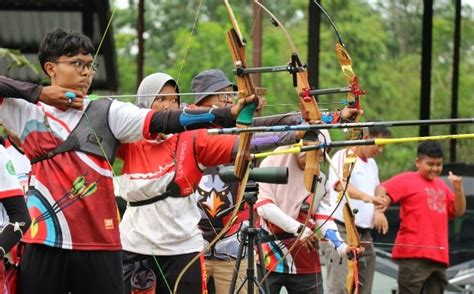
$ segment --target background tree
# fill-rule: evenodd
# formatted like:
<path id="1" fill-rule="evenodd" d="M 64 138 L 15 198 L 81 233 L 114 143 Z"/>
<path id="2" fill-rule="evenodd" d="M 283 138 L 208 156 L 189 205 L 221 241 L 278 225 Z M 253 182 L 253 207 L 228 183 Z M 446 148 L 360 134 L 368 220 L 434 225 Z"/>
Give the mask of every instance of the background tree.
<path id="1" fill-rule="evenodd" d="M 323 4 L 337 25 L 353 59 L 354 69 L 360 79 L 361 87 L 369 93 L 363 97 L 364 120 L 389 120 L 418 119 L 419 112 L 422 12 L 422 1 L 408 0 L 365 1 L 361 0 L 323 0 Z M 199 1 L 157 0 L 145 2 L 145 75 L 158 71 L 164 71 L 177 78 L 182 91 L 190 91 L 191 78 L 205 69 L 220 68 L 231 78 L 234 66 L 225 41 L 225 35 L 230 26 L 225 8 L 221 1 L 203 1 L 199 9 Z M 454 18 L 454 6 L 451 0 L 437 0 L 434 7 L 433 36 L 432 104 L 430 108 L 432 118 L 448 118 L 450 113 Z M 137 43 L 135 30 L 137 1 L 130 1 L 131 7 L 116 12 L 115 27 L 122 91 L 126 93 L 135 93 L 135 59 L 137 52 Z M 459 117 L 472 117 L 474 101 L 470 96 L 473 79 L 473 8 L 464 5 L 463 10 L 459 97 Z M 307 57 L 307 0 L 269 1 L 263 2 L 286 26 L 295 42 L 304 61 Z M 268 89 L 265 115 L 299 109 L 289 73 L 262 74 L 262 85 Z M 321 21 L 320 68 L 320 87 L 346 86 L 338 63 L 335 50 L 336 37 L 325 18 Z M 273 27 L 268 18 L 264 13 L 263 27 L 262 62 L 264 66 L 285 64 L 289 61 L 291 49 L 281 31 Z M 416 143 L 390 145 L 379 160 L 382 179 L 402 170 L 411 169 L 416 150 Z M 253 29 L 252 0 L 230 1 L 248 43 L 247 58 L 251 59 L 251 33 Z M 458 143 L 458 161 L 474 163 L 474 156 L 470 155 L 474 145 L 474 140 L 465 140 Z M 393 137 L 417 136 L 419 128 L 392 128 Z M 322 108 L 334 109 L 343 105 L 323 104 L 338 101 L 346 97 L 337 95 L 320 97 Z M 431 127 L 431 134 L 448 134 L 450 128 L 446 126 Z M 458 133 L 473 133 L 473 125 L 462 125 L 458 127 Z M 191 32 L 198 9 L 198 22 L 192 37 Z M 334 138 L 342 138 L 341 132 L 333 132 Z M 182 99 L 188 103 L 192 103 L 192 96 Z M 449 143 L 443 142 L 447 153 Z"/>

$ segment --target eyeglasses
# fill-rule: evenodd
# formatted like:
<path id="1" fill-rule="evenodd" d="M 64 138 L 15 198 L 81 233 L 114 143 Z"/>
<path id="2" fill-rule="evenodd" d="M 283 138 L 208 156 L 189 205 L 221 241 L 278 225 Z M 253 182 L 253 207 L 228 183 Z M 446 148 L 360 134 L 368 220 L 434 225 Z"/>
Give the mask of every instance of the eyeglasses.
<path id="1" fill-rule="evenodd" d="M 99 65 L 96 63 L 91 62 L 87 63 L 85 61 L 81 60 L 72 60 L 70 61 L 56 61 L 53 63 L 66 63 L 70 65 L 73 65 L 77 72 L 81 73 L 87 68 L 90 72 L 91 70 L 95 73 L 96 72 Z"/>
<path id="2" fill-rule="evenodd" d="M 236 96 L 238 95 L 230 94 L 220 94 L 216 95 L 218 99 L 219 102 L 233 102 L 234 98 L 238 97 Z"/>

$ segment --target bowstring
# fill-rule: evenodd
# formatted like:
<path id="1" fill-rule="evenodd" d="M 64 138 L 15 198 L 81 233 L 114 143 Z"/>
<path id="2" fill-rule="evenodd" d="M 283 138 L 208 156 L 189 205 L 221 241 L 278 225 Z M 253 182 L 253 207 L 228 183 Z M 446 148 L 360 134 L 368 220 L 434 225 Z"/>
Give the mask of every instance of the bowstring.
<path id="1" fill-rule="evenodd" d="M 178 87 L 182 72 L 184 68 L 191 44 L 193 39 L 196 26 L 198 22 L 200 13 L 202 6 L 202 0 L 199 0 L 198 7 L 197 7 L 192 26 L 191 31 L 189 35 L 187 44 L 180 66 L 176 82 L 175 90 L 179 93 Z M 170 294 L 175 290 L 177 290 L 180 280 L 175 280 L 174 290 L 172 289 L 168 282 L 167 282 L 163 271 L 160 267 L 158 261 L 154 255 L 153 256 L 154 260 L 160 271 L 166 283 L 166 285 Z M 169 154 L 171 154 L 175 163 L 175 168 L 178 161 L 175 153 L 166 143 L 165 145 Z M 184 175 L 184 179 L 189 188 L 194 191 L 194 187 L 189 180 L 185 173 Z M 177 139 L 177 144 L 179 144 L 179 137 Z M 196 260 L 192 260 L 192 263 L 196 262 Z M 175 136 L 180 136 L 179 133 Z M 200 251 L 198 255 L 202 254 Z M 190 195 L 185 197 L 190 197 Z M 182 271 L 187 269 L 183 269 Z"/>
<path id="2" fill-rule="evenodd" d="M 250 36 L 252 36 L 255 29 L 258 18 L 257 16 L 253 21 L 252 24 L 250 32 Z M 261 11 L 262 9 L 261 7 L 257 5 L 258 7 L 256 13 L 256 15 L 260 17 L 261 19 L 262 17 Z M 259 2 L 263 4 L 263 1 L 265 0 L 259 0 Z"/>
<path id="3" fill-rule="evenodd" d="M 180 67 L 177 79 L 176 80 L 176 85 L 178 85 L 184 66 L 186 63 L 186 59 L 188 55 L 192 40 L 193 40 L 195 30 L 199 19 L 199 15 L 202 7 L 202 0 L 200 0 L 196 12 L 191 31 L 189 36 L 187 45 Z M 207 219 L 213 231 L 216 235 L 220 235 L 219 234 L 209 218 L 208 216 Z M 187 185 L 193 190 L 195 190 L 193 185 L 191 184 L 186 175 L 183 175 Z M 190 264 L 196 262 L 194 257 L 188 264 L 186 264 L 182 271 L 186 271 L 190 266 Z M 169 152 L 173 155 L 173 159 L 177 162 L 176 155 L 169 148 L 169 146 L 167 146 Z M 198 200 L 196 204 L 199 208 L 205 212 L 204 208 L 201 203 Z M 176 279 L 175 290 L 178 290 L 178 285 L 181 280 Z M 198 256 L 203 254 L 206 247 L 198 253 Z M 181 272 L 178 277 L 182 276 Z M 234 263 L 234 270 L 236 269 Z M 172 293 L 171 289 L 169 293 Z M 212 246 L 207 245 L 211 248 Z M 228 253 L 226 254 L 231 256 Z"/>
<path id="4" fill-rule="evenodd" d="M 100 148 L 102 153 L 104 156 L 108 166 L 110 168 L 112 176 L 112 182 L 117 176 L 104 148 L 95 130 L 89 117 L 85 111 L 83 113 L 87 121 L 88 125 L 92 132 Z M 93 64 L 96 60 L 104 42 L 107 34 L 112 23 L 117 7 L 115 4 L 114 8 L 109 19 L 97 49 L 93 58 Z M 172 292 L 166 277 L 163 273 L 163 271 L 156 258 L 154 254 L 151 255 L 156 263 L 157 267 L 162 275 L 164 281 L 170 293 Z M 120 194 L 124 190 L 121 184 L 118 188 Z M 94 72 L 90 71 L 89 76 L 91 76 Z M 128 204 L 128 199 L 127 202 Z M 117 209 L 118 211 L 118 206 Z"/>
<path id="5" fill-rule="evenodd" d="M 185 50 L 184 55 L 182 59 L 180 67 L 176 81 L 177 86 L 178 85 L 180 80 L 183 69 L 188 55 L 192 40 L 193 40 L 195 29 L 198 22 L 200 13 L 202 6 L 202 0 L 199 0 L 198 6 L 196 12 L 191 30 L 188 40 L 186 49 Z"/>

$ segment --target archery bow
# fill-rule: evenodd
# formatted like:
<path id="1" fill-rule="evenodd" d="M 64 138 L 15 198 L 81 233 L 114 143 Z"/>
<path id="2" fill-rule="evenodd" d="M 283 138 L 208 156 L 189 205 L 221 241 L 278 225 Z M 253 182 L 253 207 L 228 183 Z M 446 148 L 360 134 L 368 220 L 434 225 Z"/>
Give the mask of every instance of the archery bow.
<path id="1" fill-rule="evenodd" d="M 214 239 L 209 242 L 202 252 L 204 252 L 210 248 L 222 238 L 236 221 L 236 217 L 242 202 L 246 186 L 250 172 L 251 163 L 250 158 L 250 143 L 252 134 L 240 134 L 238 152 L 235 161 L 234 173 L 240 181 L 237 195 L 234 207 L 228 221 Z M 240 29 L 231 7 L 227 0 L 223 0 L 225 5 L 233 28 L 227 33 L 226 38 L 227 43 L 231 51 L 232 58 L 237 69 L 241 68 L 246 69 L 245 48 L 245 41 L 242 36 Z M 237 76 L 237 83 L 240 97 L 245 97 L 256 94 L 256 90 L 249 75 L 245 74 Z M 253 120 L 253 115 L 256 108 L 256 102 L 245 106 L 239 114 L 237 121 L 237 127 L 244 128 L 250 126 Z M 173 293 L 177 292 L 178 285 L 184 274 L 189 268 L 200 256 L 200 254 L 194 257 L 181 271 L 176 280 Z"/>
<path id="2" fill-rule="evenodd" d="M 102 145 L 101 141 L 98 137 L 96 132 L 86 112 L 83 113 L 93 134 L 96 138 L 99 145 L 102 153 L 103 153 L 108 165 L 112 171 L 112 175 L 115 176 L 112 164 L 109 162 L 108 157 Z M 98 47 L 95 54 L 93 58 L 93 63 L 97 58 L 99 53 L 106 36 L 112 23 L 113 18 L 116 12 L 117 6 L 115 6 L 105 29 Z M 198 17 L 199 13 L 202 3 L 200 0 L 199 4 L 194 21 L 190 38 L 191 39 L 193 34 Z M 189 41 L 188 46 L 184 55 L 183 61 L 180 67 L 180 69 L 177 82 L 182 71 L 189 48 Z M 172 289 L 171 288 L 164 274 L 161 275 L 170 293 Z M 153 254 L 153 258 L 160 272 L 162 272 L 161 266 L 159 265 L 158 261 Z M 179 280 L 176 280 L 174 293 L 176 291 Z M 185 270 L 181 271 L 184 275 Z M 118 190 L 122 190 L 120 186 Z M 190 186 L 189 181 L 186 180 Z M 188 265 L 191 266 L 192 262 Z M 201 255 L 197 255 L 198 258 Z M 92 95 L 98 97 L 100 96 Z M 149 244 L 152 246 L 154 244 Z M 110 98 L 110 96 L 107 97 Z"/>
<path id="3" fill-rule="evenodd" d="M 254 1 L 257 5 L 267 13 L 272 19 L 272 21 L 277 27 L 281 29 L 291 47 L 292 51 L 291 60 L 288 68 L 293 77 L 293 84 L 298 94 L 302 118 L 308 123 L 319 121 L 321 120 L 321 113 L 315 97 L 308 92 L 311 88 L 308 81 L 308 73 L 305 65 L 303 65 L 299 57 L 298 51 L 290 35 L 284 26 L 275 16 L 271 11 L 258 1 Z M 306 160 L 304 172 L 304 183 L 307 191 L 311 193 L 313 196 L 309 206 L 307 215 L 303 224 L 306 227 L 314 209 L 316 200 L 315 193 L 317 186 L 320 171 L 318 154 L 319 150 L 315 150 L 306 153 Z M 274 266 L 275 267 L 280 263 L 284 261 L 287 256 L 295 249 L 299 242 L 295 242 L 281 258 L 277 262 Z M 268 276 L 272 269 L 270 269 L 263 277 L 260 281 L 262 284 Z M 297 240 L 299 240 L 304 232 L 304 229 L 297 235 Z M 303 92 L 303 96 L 299 94 Z"/>
<path id="4" fill-rule="evenodd" d="M 182 270 L 176 280 L 174 287 L 173 292 L 176 293 L 180 280 L 183 276 L 187 269 L 200 257 L 201 253 L 200 253 L 187 264 Z M 244 173 L 242 174 L 241 179 L 240 191 L 242 191 L 242 194 L 239 194 L 239 198 L 242 199 L 243 198 L 243 192 L 245 191 L 245 187 L 248 177 L 250 171 L 248 167 L 243 169 Z M 103 41 L 111 23 L 116 7 L 113 13 L 106 28 L 98 48 L 94 57 L 94 61 L 95 60 L 100 49 Z M 89 119 L 85 113 L 86 118 L 89 123 L 90 128 L 91 128 L 95 136 L 97 137 L 96 133 Z M 172 290 L 167 281 L 165 276 L 163 276 L 163 280 L 164 279 L 171 294 Z M 108 158 L 107 155 L 101 145 L 99 139 L 98 141 L 104 154 L 106 159 Z M 161 272 L 161 268 L 155 257 L 156 264 Z M 214 243 L 220 239 L 221 235 L 216 237 Z M 183 62 L 180 69 L 180 74 L 183 68 L 184 60 Z M 239 208 L 237 208 L 233 216 L 234 218 Z M 194 31 L 195 24 L 197 19 L 197 15 L 193 27 Z M 113 171 L 110 161 L 108 164 Z M 228 229 L 223 229 L 223 235 L 227 230 Z M 214 244 L 211 242 L 208 246 L 212 246 Z M 198 12 L 201 6 L 201 2 L 200 1 Z M 250 122 L 253 120 L 250 116 Z M 190 186 L 189 183 L 186 178 L 186 180 Z M 187 55 L 185 52 L 185 57 Z M 250 139 L 247 140 L 250 141 Z"/>
<path id="5" fill-rule="evenodd" d="M 352 106 L 359 110 L 361 109 L 360 96 L 366 93 L 359 88 L 358 78 L 352 68 L 352 60 L 345 46 L 334 22 L 324 8 L 315 0 L 313 0 L 329 21 L 338 38 L 338 42 L 336 45 L 336 51 L 339 63 L 345 78 L 347 80 L 352 91 L 348 92 L 348 97 L 347 99 Z M 347 191 L 351 174 L 356 162 L 357 157 L 355 152 L 350 152 L 348 147 L 346 153 L 343 168 L 343 178 L 345 185 L 341 196 L 346 197 L 346 202 L 343 207 L 343 216 L 347 234 L 347 242 L 349 246 L 360 247 L 360 240 L 355 223 L 354 213 L 350 206 L 349 199 L 347 195 Z M 348 258 L 348 274 L 346 282 L 346 288 L 349 293 L 358 293 L 358 289 L 359 285 L 358 280 L 357 255 L 353 250 L 353 258 Z M 361 138 L 361 130 L 351 129 L 349 135 L 350 139 Z M 356 122 L 359 120 L 361 112 L 359 112 L 352 118 Z"/>

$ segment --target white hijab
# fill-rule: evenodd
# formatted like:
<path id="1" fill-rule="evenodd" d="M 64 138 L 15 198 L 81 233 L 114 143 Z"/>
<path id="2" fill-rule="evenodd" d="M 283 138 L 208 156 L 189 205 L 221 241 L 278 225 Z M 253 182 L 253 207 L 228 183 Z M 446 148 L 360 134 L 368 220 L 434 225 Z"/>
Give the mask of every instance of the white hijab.
<path id="1" fill-rule="evenodd" d="M 179 94 L 179 89 L 177 84 L 174 78 L 169 75 L 165 73 L 157 72 L 159 73 L 154 73 L 149 75 L 143 79 L 138 88 L 135 103 L 138 107 L 143 108 L 147 108 L 147 109 L 151 108 L 153 102 L 156 97 L 150 95 L 158 95 L 167 82 L 173 82 L 176 86 L 176 90 Z"/>

